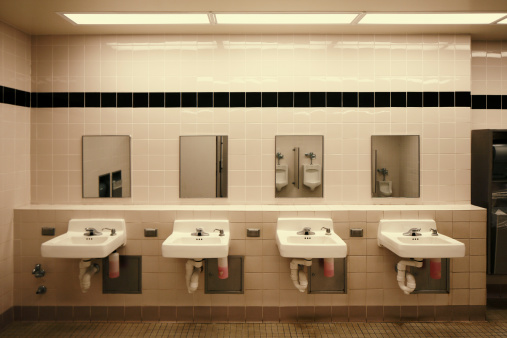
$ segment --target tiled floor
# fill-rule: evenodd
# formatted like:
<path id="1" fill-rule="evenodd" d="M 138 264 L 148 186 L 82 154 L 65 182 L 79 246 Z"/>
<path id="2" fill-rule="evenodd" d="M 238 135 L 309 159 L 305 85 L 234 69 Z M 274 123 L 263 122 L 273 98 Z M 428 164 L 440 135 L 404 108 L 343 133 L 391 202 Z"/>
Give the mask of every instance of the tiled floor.
<path id="1" fill-rule="evenodd" d="M 326 323 L 304 324 L 268 324 L 254 323 L 232 324 L 150 323 L 104 323 L 22 322 L 16 322 L 10 325 L 0 333 L 2 337 L 115 337 L 154 337 L 158 336 L 167 337 L 396 337 L 507 337 L 507 309 L 487 308 L 487 322 L 477 322 L 423 323 L 419 322 L 409 323 Z"/>

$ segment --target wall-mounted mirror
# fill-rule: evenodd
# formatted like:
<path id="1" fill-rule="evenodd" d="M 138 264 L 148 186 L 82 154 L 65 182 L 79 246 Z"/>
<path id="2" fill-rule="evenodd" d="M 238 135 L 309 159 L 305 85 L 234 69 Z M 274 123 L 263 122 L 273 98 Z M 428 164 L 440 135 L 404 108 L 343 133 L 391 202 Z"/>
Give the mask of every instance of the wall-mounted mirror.
<path id="1" fill-rule="evenodd" d="M 323 197 L 323 136 L 315 135 L 291 136 L 276 136 L 275 139 L 275 197 Z"/>
<path id="2" fill-rule="evenodd" d="M 373 135 L 371 139 L 372 170 L 371 175 L 372 197 L 397 197 L 416 198 L 420 196 L 420 145 L 419 135 L 393 135 L 377 136 Z"/>
<path id="3" fill-rule="evenodd" d="M 83 198 L 96 198 L 131 197 L 130 147 L 130 136 L 126 135 L 88 135 L 82 137 L 83 189 Z"/>
<path id="4" fill-rule="evenodd" d="M 228 185 L 228 136 L 180 136 L 180 198 L 204 198 L 227 197 Z"/>

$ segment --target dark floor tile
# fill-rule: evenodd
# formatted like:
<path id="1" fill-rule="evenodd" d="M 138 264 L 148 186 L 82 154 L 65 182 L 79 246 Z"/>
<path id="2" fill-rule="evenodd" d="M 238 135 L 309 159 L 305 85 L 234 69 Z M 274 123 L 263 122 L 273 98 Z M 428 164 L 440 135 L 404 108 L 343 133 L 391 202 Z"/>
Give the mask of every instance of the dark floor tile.
<path id="1" fill-rule="evenodd" d="M 315 307 L 313 306 L 302 306 L 298 307 L 298 322 L 312 322 L 314 321 L 315 313 Z"/>
<path id="2" fill-rule="evenodd" d="M 127 321 L 140 322 L 142 319 L 142 310 L 141 306 L 129 306 L 125 307 L 125 321 Z"/>
<path id="3" fill-rule="evenodd" d="M 335 322 L 347 322 L 349 321 L 348 312 L 348 307 L 346 306 L 333 306 L 332 309 L 332 321 Z"/>
<path id="4" fill-rule="evenodd" d="M 384 322 L 399 322 L 401 317 L 401 307 L 399 306 L 384 306 Z"/>
<path id="5" fill-rule="evenodd" d="M 160 321 L 176 321 L 177 319 L 177 308 L 173 306 L 161 306 L 159 312 L 160 310 Z"/>
<path id="6" fill-rule="evenodd" d="M 25 321 L 37 321 L 38 319 L 38 307 L 36 306 L 23 306 L 22 309 L 22 320 Z"/>
<path id="7" fill-rule="evenodd" d="M 56 320 L 59 321 L 73 321 L 74 319 L 74 310 L 72 306 L 57 306 L 56 309 Z"/>
<path id="8" fill-rule="evenodd" d="M 142 309 L 142 321 L 160 321 L 159 308 L 158 306 L 143 306 Z"/>
<path id="9" fill-rule="evenodd" d="M 124 321 L 125 319 L 125 307 L 123 306 L 111 306 L 107 308 L 107 320 L 110 321 Z"/>
<path id="10" fill-rule="evenodd" d="M 22 320 L 22 307 L 20 306 L 14 306 L 14 319 L 15 321 L 19 321 Z"/>
<path id="11" fill-rule="evenodd" d="M 294 306 L 295 307 L 280 307 L 280 322 L 285 323 L 292 323 L 297 322 L 298 316 L 298 308 Z"/>
<path id="12" fill-rule="evenodd" d="M 245 322 L 246 316 L 246 309 L 245 307 L 231 306 L 232 307 L 228 307 L 228 321 L 231 322 Z"/>
<path id="13" fill-rule="evenodd" d="M 383 306 L 367 306 L 366 313 L 366 318 L 367 322 L 382 322 L 383 320 Z"/>
<path id="14" fill-rule="evenodd" d="M 73 310 L 74 310 L 74 321 L 90 321 L 91 317 L 91 307 L 87 306 L 75 306 Z"/>
<path id="15" fill-rule="evenodd" d="M 366 306 L 349 306 L 349 321 L 352 322 L 365 322 L 366 320 Z"/>
<path id="16" fill-rule="evenodd" d="M 417 306 L 401 306 L 401 321 L 416 321 L 417 319 L 418 312 L 417 310 Z"/>
<path id="17" fill-rule="evenodd" d="M 279 307 L 263 307 L 263 322 L 279 322 L 280 317 L 279 312 Z"/>
<path id="18" fill-rule="evenodd" d="M 211 322 L 211 307 L 209 306 L 196 306 L 198 307 L 194 307 L 194 321 L 200 323 L 207 323 Z"/>
<path id="19" fill-rule="evenodd" d="M 107 307 L 103 306 L 92 306 L 91 309 L 91 321 L 107 321 Z"/>
<path id="20" fill-rule="evenodd" d="M 419 306 L 418 309 L 418 320 L 421 321 L 426 322 L 430 322 L 435 321 L 435 307 L 433 306 Z"/>
<path id="21" fill-rule="evenodd" d="M 485 321 L 486 319 L 486 306 L 478 305 L 480 306 L 470 306 L 469 313 L 469 320 L 472 321 Z"/>
<path id="22" fill-rule="evenodd" d="M 39 306 L 39 320 L 42 322 L 51 322 L 56 320 L 56 306 Z"/>
<path id="23" fill-rule="evenodd" d="M 332 307 L 330 306 L 316 306 L 315 309 L 315 322 L 331 322 L 332 320 Z"/>
<path id="24" fill-rule="evenodd" d="M 453 306 L 452 307 L 452 321 L 468 321 L 469 319 L 469 306 L 463 305 L 455 305 Z"/>
<path id="25" fill-rule="evenodd" d="M 262 307 L 258 306 L 247 306 L 246 309 L 246 321 L 249 322 L 261 322 L 262 320 Z"/>
<path id="26" fill-rule="evenodd" d="M 177 321 L 180 322 L 193 322 L 194 318 L 194 308 L 190 306 L 179 306 L 181 307 L 177 307 Z"/>
<path id="27" fill-rule="evenodd" d="M 228 320 L 228 308 L 225 306 L 212 306 L 211 309 L 211 322 L 227 322 Z"/>
<path id="28" fill-rule="evenodd" d="M 435 321 L 451 321 L 452 317 L 452 311 L 451 306 L 435 306 Z"/>

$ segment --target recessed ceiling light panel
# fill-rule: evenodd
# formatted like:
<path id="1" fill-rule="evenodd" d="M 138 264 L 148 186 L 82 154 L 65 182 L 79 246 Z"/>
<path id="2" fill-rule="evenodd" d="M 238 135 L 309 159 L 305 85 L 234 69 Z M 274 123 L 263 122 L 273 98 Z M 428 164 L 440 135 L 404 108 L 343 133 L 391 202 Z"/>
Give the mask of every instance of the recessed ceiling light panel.
<path id="1" fill-rule="evenodd" d="M 317 24 L 331 25 L 336 24 L 349 24 L 356 18 L 359 13 L 215 13 L 217 24 L 242 24 L 261 25 L 265 24 L 278 25 L 294 25 Z"/>
<path id="2" fill-rule="evenodd" d="M 359 22 L 359 24 L 371 24 L 410 25 L 414 24 L 421 25 L 444 25 L 449 24 L 453 25 L 490 24 L 504 17 L 507 13 L 367 13 Z"/>
<path id="3" fill-rule="evenodd" d="M 62 15 L 78 25 L 169 25 L 173 24 L 177 25 L 190 24 L 209 24 L 209 20 L 206 13 L 62 13 Z"/>

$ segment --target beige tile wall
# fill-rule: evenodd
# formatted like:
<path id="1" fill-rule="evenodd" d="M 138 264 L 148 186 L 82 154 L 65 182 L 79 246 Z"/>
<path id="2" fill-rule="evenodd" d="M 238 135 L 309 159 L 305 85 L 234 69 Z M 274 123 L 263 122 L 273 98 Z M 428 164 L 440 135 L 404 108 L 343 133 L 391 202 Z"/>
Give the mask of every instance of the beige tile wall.
<path id="1" fill-rule="evenodd" d="M 471 46 L 472 58 L 472 62 L 471 85 L 472 95 L 507 95 L 507 41 L 474 41 Z M 472 129 L 502 129 L 507 128 L 507 118 L 500 109 L 474 109 L 472 112 Z"/>
<path id="2" fill-rule="evenodd" d="M 81 136 L 93 134 L 132 134 L 132 199 L 106 201 L 110 204 L 248 204 L 307 203 L 330 204 L 419 203 L 428 204 L 470 203 L 470 108 L 204 108 L 200 109 L 116 108 L 32 109 L 32 204 L 91 204 L 100 202 L 81 199 Z M 39 92 L 108 92 L 263 91 L 381 91 L 470 91 L 470 37 L 447 35 L 409 35 L 363 36 L 331 35 L 143 36 L 38 36 L 33 39 L 33 89 Z M 229 135 L 230 146 L 229 197 L 225 200 L 179 200 L 178 195 L 178 141 L 179 135 L 218 134 Z M 370 196 L 370 138 L 371 134 L 421 134 L 421 198 L 414 200 L 372 200 Z M 325 136 L 324 199 L 274 199 L 274 136 L 311 133 Z"/>
<path id="3" fill-rule="evenodd" d="M 166 210 L 162 209 L 144 210 L 98 210 L 94 207 L 78 210 L 39 210 L 35 207 L 15 211 L 15 306 L 236 306 L 288 307 L 293 306 L 366 306 L 486 305 L 486 211 L 473 207 L 460 207 L 457 211 L 442 206 L 436 210 L 425 210 L 421 208 L 411 208 L 382 210 L 369 208 L 322 208 L 318 212 L 313 206 L 306 206 L 299 211 L 295 208 L 285 208 L 293 211 L 267 211 L 261 207 L 213 208 Z M 78 286 L 78 259 L 53 259 L 40 257 L 40 244 L 50 238 L 40 236 L 41 227 L 46 226 L 56 227 L 56 235 L 64 234 L 69 218 L 124 217 L 127 223 L 128 243 L 120 252 L 126 255 L 141 255 L 143 260 L 143 293 L 138 295 L 120 295 L 102 294 L 101 277 L 93 276 L 91 290 L 86 294 L 82 294 Z M 392 218 L 423 219 L 435 219 L 439 232 L 454 237 L 466 245 L 465 258 L 451 259 L 451 294 L 430 294 L 404 295 L 398 286 L 393 268 L 400 259 L 387 249 L 378 247 L 376 238 L 379 220 Z M 184 276 L 185 259 L 169 259 L 161 256 L 161 244 L 172 231 L 172 224 L 175 219 L 206 219 L 211 218 L 230 220 L 231 234 L 230 255 L 245 255 L 245 293 L 241 295 L 212 295 L 203 293 L 203 275 L 195 294 L 187 294 Z M 347 282 L 348 294 L 316 295 L 301 293 L 294 288 L 289 276 L 289 259 L 280 257 L 275 238 L 277 217 L 332 217 L 334 224 L 334 230 L 348 244 Z M 41 263 L 46 271 L 46 278 L 37 281 L 30 273 L 35 263 Z M 143 228 L 159 228 L 159 238 L 143 238 Z M 246 228 L 261 228 L 261 238 L 246 238 Z M 364 228 L 364 238 L 349 238 L 349 228 Z M 35 291 L 40 284 L 46 285 L 49 291 L 44 295 L 36 295 Z"/>
<path id="4" fill-rule="evenodd" d="M 6 104 L 0 104 L 0 263 L 3 267 L 3 272 L 0 276 L 0 315 L 13 306 L 13 208 L 24 205 L 29 203 L 30 193 L 30 109 Z M 30 92 L 31 82 L 30 72 L 31 52 L 31 38 L 27 35 L 20 32 L 0 22 L 0 85 Z"/>

